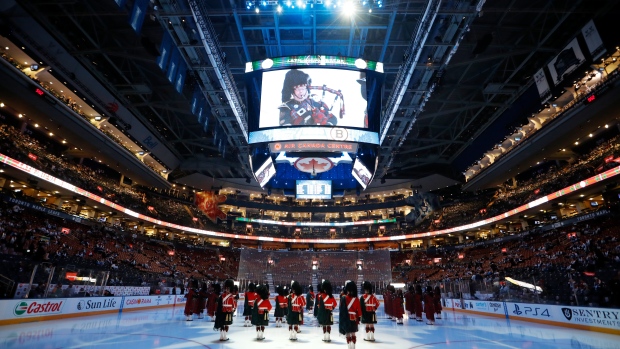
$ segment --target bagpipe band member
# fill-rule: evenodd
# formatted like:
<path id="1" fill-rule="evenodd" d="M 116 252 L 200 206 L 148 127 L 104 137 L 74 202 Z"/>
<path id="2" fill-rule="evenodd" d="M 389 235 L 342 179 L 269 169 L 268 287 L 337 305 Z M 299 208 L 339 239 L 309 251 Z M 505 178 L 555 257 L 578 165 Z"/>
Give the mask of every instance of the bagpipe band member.
<path id="1" fill-rule="evenodd" d="M 365 328 L 366 334 L 364 340 L 369 341 L 373 341 L 375 340 L 374 336 L 375 330 L 374 324 L 378 323 L 377 322 L 376 311 L 379 306 L 379 302 L 373 292 L 373 288 L 371 283 L 366 280 L 363 284 L 364 295 L 360 299 L 360 304 L 362 315 L 361 322 L 365 324 Z"/>
<path id="2" fill-rule="evenodd" d="M 318 322 L 319 305 L 324 294 L 322 288 L 322 283 L 318 283 L 317 288 L 317 293 L 315 299 L 314 307 L 313 312 L 313 316 L 318 319 L 317 320 Z"/>
<path id="3" fill-rule="evenodd" d="M 219 283 L 214 283 L 212 284 L 211 285 L 211 291 L 209 294 L 207 301 L 207 314 L 210 318 L 211 316 L 211 321 L 215 321 L 215 317 L 217 306 L 217 301 L 219 298 L 221 291 L 221 287 Z"/>
<path id="4" fill-rule="evenodd" d="M 255 302 L 258 297 L 257 293 L 255 291 L 256 287 L 254 283 L 250 282 L 248 286 L 248 290 L 245 294 L 245 297 L 243 315 L 245 318 L 244 327 L 250 327 L 251 325 L 252 310 Z"/>
<path id="5" fill-rule="evenodd" d="M 236 307 L 236 303 L 233 291 L 234 289 L 234 281 L 231 279 L 227 279 L 224 283 L 224 290 L 218 299 L 214 329 L 220 331 L 220 341 L 227 341 L 228 339 L 227 334 L 229 327 L 233 322 L 233 314 Z"/>
<path id="6" fill-rule="evenodd" d="M 356 333 L 358 329 L 359 320 L 362 315 L 361 310 L 360 302 L 357 296 L 357 288 L 354 282 L 348 280 L 344 289 L 345 293 L 342 297 L 340 301 L 339 332 L 346 336 L 348 349 L 355 349 L 356 339 Z"/>
<path id="7" fill-rule="evenodd" d="M 435 323 L 435 318 L 434 316 L 435 312 L 433 290 L 431 286 L 427 286 L 426 291 L 424 295 L 424 310 L 427 320 L 427 324 L 430 325 L 434 325 Z"/>
<path id="8" fill-rule="evenodd" d="M 310 284 L 308 288 L 309 290 L 306 296 L 306 310 L 310 313 L 314 312 L 313 311 L 314 303 L 315 299 L 315 295 L 313 291 L 313 286 L 311 285 Z"/>
<path id="9" fill-rule="evenodd" d="M 415 291 L 413 285 L 409 285 L 408 287 L 408 291 L 406 292 L 404 296 L 405 302 L 405 307 L 406 313 L 407 315 L 410 320 L 415 317 Z"/>
<path id="10" fill-rule="evenodd" d="M 423 294 L 421 285 L 416 285 L 415 288 L 414 303 L 415 301 L 415 311 L 416 321 L 420 322 L 424 321 L 422 319 L 423 306 L 422 304 L 423 298 Z"/>
<path id="11" fill-rule="evenodd" d="M 297 333 L 301 332 L 298 326 L 303 324 L 303 310 L 306 304 L 305 299 L 302 294 L 303 290 L 299 282 L 293 280 L 291 287 L 291 293 L 289 297 L 289 301 L 287 321 L 289 325 L 290 340 L 297 340 Z"/>
<path id="12" fill-rule="evenodd" d="M 283 318 L 287 315 L 288 304 L 287 293 L 286 288 L 282 286 L 277 286 L 276 291 L 278 294 L 275 299 L 275 308 L 274 315 L 276 323 L 275 327 L 282 327 Z"/>
<path id="13" fill-rule="evenodd" d="M 338 118 L 331 113 L 331 109 L 323 100 L 319 100 L 310 95 L 310 88 L 316 89 L 319 87 L 311 86 L 312 80 L 308 74 L 298 69 L 292 69 L 286 73 L 281 94 L 281 98 L 282 104 L 278 107 L 280 111 L 279 118 L 279 126 L 286 126 L 309 125 L 329 125 L 336 126 Z M 338 91 L 323 86 L 321 89 L 325 92 L 335 93 L 338 98 L 342 98 L 342 94 Z M 340 115 L 344 115 L 344 110 L 342 106 Z"/>
<path id="14" fill-rule="evenodd" d="M 194 279 L 190 279 L 189 285 L 187 294 L 185 294 L 186 302 L 184 310 L 184 314 L 186 318 L 186 321 L 193 321 L 193 314 L 195 306 L 195 303 L 197 303 L 198 293 L 199 292 L 198 285 L 198 281 Z"/>
<path id="15" fill-rule="evenodd" d="M 441 319 L 442 306 L 441 303 L 441 291 L 439 286 L 435 286 L 433 294 L 434 300 L 435 314 L 436 314 L 435 318 L 437 319 Z"/>
<path id="16" fill-rule="evenodd" d="M 319 323 L 322 327 L 323 333 L 323 341 L 330 342 L 331 327 L 334 323 L 333 315 L 333 311 L 337 306 L 337 302 L 333 295 L 333 289 L 331 284 L 329 280 L 324 280 L 321 287 L 323 293 L 320 301 L 318 313 L 318 319 Z"/>
<path id="17" fill-rule="evenodd" d="M 197 315 L 199 320 L 204 318 L 204 312 L 208 295 L 208 286 L 206 282 L 203 282 L 201 287 L 197 294 L 197 297 L 195 303 L 194 301 L 194 306 L 193 313 Z"/>
<path id="18" fill-rule="evenodd" d="M 269 313 L 272 308 L 272 306 L 269 300 L 269 288 L 265 285 L 261 285 L 256 288 L 256 292 L 258 296 L 254 305 L 252 312 L 252 324 L 256 326 L 257 336 L 257 340 L 263 340 L 265 327 L 268 326 L 269 320 Z"/>

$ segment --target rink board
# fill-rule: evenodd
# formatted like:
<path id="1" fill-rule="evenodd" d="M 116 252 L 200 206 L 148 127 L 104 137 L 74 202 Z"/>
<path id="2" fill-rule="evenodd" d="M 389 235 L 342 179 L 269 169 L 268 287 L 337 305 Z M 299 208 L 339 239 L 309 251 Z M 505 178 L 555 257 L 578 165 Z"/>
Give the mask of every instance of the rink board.
<path id="1" fill-rule="evenodd" d="M 152 296 L 137 296 L 101 297 L 29 299 L 0 300 L 0 325 L 4 325 L 29 322 L 105 314 L 172 306 L 184 306 L 186 301 L 182 295 L 154 295 Z"/>
<path id="2" fill-rule="evenodd" d="M 499 317 L 510 319 L 572 328 L 620 335 L 620 309 L 569 306 L 492 301 L 451 299 L 444 299 L 444 310 L 451 310 L 480 315 Z"/>

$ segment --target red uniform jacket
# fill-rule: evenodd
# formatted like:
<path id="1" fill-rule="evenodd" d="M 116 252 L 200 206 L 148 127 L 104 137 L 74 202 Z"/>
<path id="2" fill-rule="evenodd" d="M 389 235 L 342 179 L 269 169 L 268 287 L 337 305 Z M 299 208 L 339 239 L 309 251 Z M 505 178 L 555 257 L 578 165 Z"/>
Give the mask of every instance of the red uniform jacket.
<path id="1" fill-rule="evenodd" d="M 248 305 L 251 307 L 253 307 L 255 302 L 258 298 L 258 294 L 255 292 L 246 292 L 245 295 L 245 297 L 248 301 Z"/>
<path id="2" fill-rule="evenodd" d="M 235 297 L 232 293 L 224 292 L 222 295 L 222 311 L 225 313 L 232 313 L 235 311 L 236 307 Z"/>
<path id="3" fill-rule="evenodd" d="M 360 319 L 362 315 L 360 303 L 358 298 L 356 297 L 351 297 L 348 295 L 346 295 L 346 302 L 349 315 L 349 320 L 358 322 L 359 324 L 359 319 Z"/>
<path id="4" fill-rule="evenodd" d="M 272 307 L 271 302 L 267 299 L 265 300 L 261 299 L 257 299 L 255 303 L 258 308 L 258 314 L 264 314 L 265 312 L 269 313 L 271 311 Z"/>
<path id="5" fill-rule="evenodd" d="M 280 308 L 287 308 L 288 306 L 288 304 L 287 297 L 278 295 L 275 299 L 276 304 L 279 305 Z"/>
<path id="6" fill-rule="evenodd" d="M 328 310 L 332 310 L 332 311 L 337 307 L 337 303 L 336 299 L 332 296 L 324 295 L 320 296 L 322 297 L 325 309 Z"/>
<path id="7" fill-rule="evenodd" d="M 379 302 L 375 295 L 371 294 L 365 294 L 362 296 L 364 300 L 365 310 L 367 312 L 376 312 L 379 306 Z"/>

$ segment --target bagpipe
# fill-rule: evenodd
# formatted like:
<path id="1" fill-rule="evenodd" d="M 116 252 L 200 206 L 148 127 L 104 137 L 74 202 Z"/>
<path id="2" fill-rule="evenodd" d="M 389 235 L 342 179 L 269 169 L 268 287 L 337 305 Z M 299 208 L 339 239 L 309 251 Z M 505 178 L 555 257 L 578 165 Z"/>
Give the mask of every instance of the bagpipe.
<path id="1" fill-rule="evenodd" d="M 308 86 L 307 89 L 312 97 L 311 91 L 322 91 L 320 101 L 315 100 L 311 97 L 315 102 L 321 102 L 327 106 L 330 113 L 332 113 L 332 109 L 338 102 L 340 99 L 340 105 L 339 118 L 343 119 L 345 112 L 344 97 L 341 91 L 327 87 L 328 86 L 324 85 L 320 86 Z M 325 100 L 326 98 L 326 93 L 330 93 L 334 95 L 334 99 L 330 106 Z"/>

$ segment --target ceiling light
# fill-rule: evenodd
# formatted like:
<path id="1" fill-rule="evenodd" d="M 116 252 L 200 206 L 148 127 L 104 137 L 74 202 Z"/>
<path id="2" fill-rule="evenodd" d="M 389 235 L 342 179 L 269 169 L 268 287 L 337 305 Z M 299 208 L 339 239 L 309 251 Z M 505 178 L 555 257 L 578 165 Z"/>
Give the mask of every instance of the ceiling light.
<path id="1" fill-rule="evenodd" d="M 35 128 L 38 128 L 39 126 L 36 122 L 34 125 Z"/>
<path id="2" fill-rule="evenodd" d="M 2 102 L 0 102 L 0 107 L 4 107 L 6 105 Z"/>
<path id="3" fill-rule="evenodd" d="M 54 135 L 51 131 L 49 134 L 50 137 Z"/>
<path id="4" fill-rule="evenodd" d="M 23 114 L 19 113 L 21 114 L 18 114 L 18 117 L 21 118 L 23 117 Z"/>
<path id="5" fill-rule="evenodd" d="M 590 132 L 589 137 L 593 137 L 593 134 L 591 133 Z"/>

